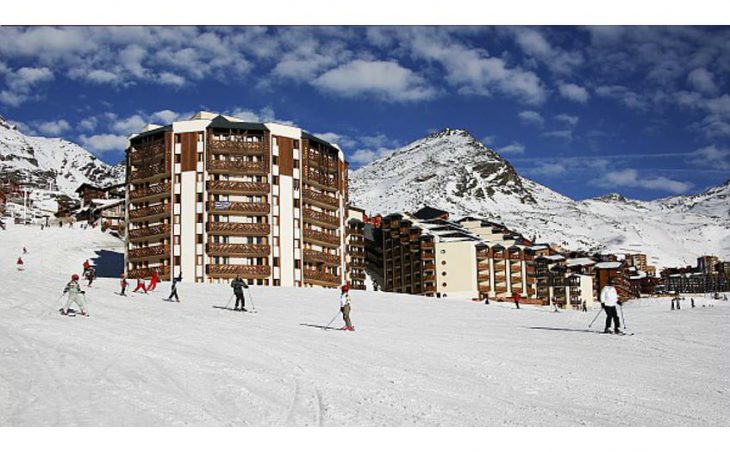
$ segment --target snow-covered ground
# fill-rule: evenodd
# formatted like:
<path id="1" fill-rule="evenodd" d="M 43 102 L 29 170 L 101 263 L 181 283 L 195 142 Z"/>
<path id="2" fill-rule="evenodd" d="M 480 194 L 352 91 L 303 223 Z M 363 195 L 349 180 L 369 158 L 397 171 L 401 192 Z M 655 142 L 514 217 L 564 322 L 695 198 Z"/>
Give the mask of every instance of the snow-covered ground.
<path id="1" fill-rule="evenodd" d="M 355 333 L 321 329 L 338 311 L 337 291 L 320 289 L 252 288 L 258 315 L 215 309 L 229 301 L 230 289 L 222 285 L 181 285 L 182 304 L 163 302 L 170 285 L 164 282 L 155 294 L 116 297 L 117 279 L 101 278 L 87 292 L 91 317 L 60 317 L 57 300 L 70 274 L 80 270 L 82 261 L 101 249 L 103 272 L 115 272 L 121 243 L 97 230 L 77 230 L 12 225 L 0 233 L 0 276 L 4 293 L 0 300 L 0 426 L 55 425 L 131 426 L 275 426 L 279 425 L 368 426 L 434 425 L 473 426 L 531 425 L 536 426 L 730 426 L 730 329 L 730 302 L 719 302 L 713 307 L 669 311 L 668 299 L 629 303 L 624 310 L 632 336 L 595 335 L 586 328 L 596 312 L 554 312 L 528 306 L 517 311 L 509 304 L 484 305 L 466 300 L 439 300 L 377 292 L 352 292 Z M 14 264 L 23 245 L 27 246 L 26 270 L 18 273 Z M 598 332 L 602 318 L 592 328 Z"/>

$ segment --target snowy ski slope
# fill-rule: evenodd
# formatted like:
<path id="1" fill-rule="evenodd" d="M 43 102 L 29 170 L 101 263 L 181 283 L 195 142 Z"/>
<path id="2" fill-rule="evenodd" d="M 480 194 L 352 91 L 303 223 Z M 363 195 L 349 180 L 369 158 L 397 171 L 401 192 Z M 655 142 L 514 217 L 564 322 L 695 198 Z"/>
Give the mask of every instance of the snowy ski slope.
<path id="1" fill-rule="evenodd" d="M 222 285 L 181 284 L 182 304 L 163 302 L 170 284 L 162 283 L 157 293 L 126 298 L 116 297 L 117 279 L 102 278 L 87 292 L 91 318 L 59 316 L 57 299 L 67 279 L 94 250 L 107 250 L 99 267 L 112 272 L 108 258 L 121 244 L 102 232 L 11 225 L 0 233 L 2 296 L 0 300 L 0 426 L 413 426 L 608 426 L 730 426 L 730 359 L 728 355 L 730 306 L 721 302 L 715 307 L 669 311 L 668 300 L 646 300 L 625 306 L 625 317 L 634 336 L 609 336 L 585 331 L 595 313 L 552 312 L 529 306 L 517 311 L 508 304 L 484 305 L 466 300 L 438 300 L 376 292 L 353 292 L 353 317 L 355 333 L 319 329 L 338 311 L 337 291 L 320 289 L 252 288 L 258 315 L 215 309 L 229 299 L 230 289 Z M 28 247 L 25 272 L 18 272 L 14 264 L 23 245 Z"/>

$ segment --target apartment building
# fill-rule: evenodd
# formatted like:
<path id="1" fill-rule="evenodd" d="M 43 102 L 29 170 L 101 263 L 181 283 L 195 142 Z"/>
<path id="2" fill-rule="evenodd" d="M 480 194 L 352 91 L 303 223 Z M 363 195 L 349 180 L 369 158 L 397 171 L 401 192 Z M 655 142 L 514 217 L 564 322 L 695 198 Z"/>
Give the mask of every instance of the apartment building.
<path id="1" fill-rule="evenodd" d="M 697 267 L 698 271 L 704 274 L 709 274 L 717 272 L 716 268 L 718 263 L 722 261 L 716 256 L 707 255 L 697 258 Z"/>
<path id="2" fill-rule="evenodd" d="M 366 261 L 365 238 L 365 215 L 364 210 L 351 206 L 347 206 L 347 248 L 346 259 L 347 281 L 349 281 L 351 289 L 365 290 L 365 283 L 366 275 L 365 271 L 367 267 Z"/>
<path id="3" fill-rule="evenodd" d="M 147 277 L 156 269 L 164 280 L 181 273 L 184 280 L 194 282 L 223 282 L 240 275 L 251 284 L 294 287 L 307 286 L 337 287 L 346 280 L 348 256 L 347 163 L 342 152 L 336 145 L 316 137 L 296 127 L 273 123 L 255 123 L 207 112 L 199 112 L 188 119 L 163 126 L 149 126 L 130 138 L 127 153 L 127 218 L 129 226 L 125 264 L 130 277 Z"/>

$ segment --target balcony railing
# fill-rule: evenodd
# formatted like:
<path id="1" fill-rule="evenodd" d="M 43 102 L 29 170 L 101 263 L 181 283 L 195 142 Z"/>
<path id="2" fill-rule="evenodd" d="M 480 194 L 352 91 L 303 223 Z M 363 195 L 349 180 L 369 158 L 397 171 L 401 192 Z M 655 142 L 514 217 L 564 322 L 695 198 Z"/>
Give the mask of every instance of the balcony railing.
<path id="1" fill-rule="evenodd" d="M 270 186 L 268 183 L 254 182 L 222 181 L 207 181 L 207 189 L 210 193 L 217 194 L 230 194 L 253 195 L 264 195 L 270 193 Z"/>
<path id="2" fill-rule="evenodd" d="M 129 197 L 130 201 L 140 201 L 147 200 L 160 197 L 171 196 L 171 183 L 163 183 L 161 184 L 157 184 L 146 187 L 143 187 L 132 190 L 129 193 Z"/>
<path id="3" fill-rule="evenodd" d="M 337 198 L 328 194 L 316 192 L 310 189 L 304 189 L 302 194 L 306 203 L 307 202 L 324 208 L 337 209 L 339 206 L 339 202 Z"/>
<path id="4" fill-rule="evenodd" d="M 159 204 L 151 206 L 138 208 L 129 211 L 129 218 L 132 220 L 140 220 L 156 216 L 162 216 L 169 215 L 170 211 L 171 211 L 170 204 Z"/>
<path id="5" fill-rule="evenodd" d="M 143 167 L 139 169 L 133 169 L 131 172 L 131 179 L 134 183 L 135 180 L 144 180 L 156 177 L 170 177 L 170 167 L 164 162 L 159 162 L 148 165 L 143 165 Z"/>
<path id="6" fill-rule="evenodd" d="M 308 151 L 305 155 L 307 156 L 307 163 L 308 165 L 317 167 L 328 172 L 336 172 L 338 168 L 338 161 L 333 159 L 323 158 L 319 155 Z"/>
<path id="7" fill-rule="evenodd" d="M 209 201 L 207 204 L 207 208 L 210 214 L 230 215 L 234 215 L 238 214 L 243 215 L 268 214 L 270 211 L 270 205 L 266 203 L 248 202 Z"/>
<path id="8" fill-rule="evenodd" d="M 170 280 L 170 267 L 163 265 L 161 266 L 145 268 L 139 268 L 130 270 L 126 272 L 127 277 L 131 279 L 152 277 L 154 271 L 158 271 L 158 276 L 163 280 Z"/>
<path id="9" fill-rule="evenodd" d="M 364 251 L 352 250 L 351 249 L 348 253 L 351 257 L 356 258 L 360 258 L 364 259 L 366 255 Z"/>
<path id="10" fill-rule="evenodd" d="M 267 167 L 263 161 L 248 161 L 226 160 L 208 160 L 208 171 L 212 173 L 240 174 L 249 175 L 263 175 L 267 173 Z"/>
<path id="11" fill-rule="evenodd" d="M 477 267 L 480 272 L 483 271 L 489 271 L 490 269 L 489 263 L 488 262 L 478 263 Z"/>
<path id="12" fill-rule="evenodd" d="M 157 158 L 163 158 L 165 155 L 165 151 L 164 142 L 160 142 L 158 143 L 148 144 L 134 147 L 130 153 L 130 161 L 134 164 L 138 164 L 141 162 Z"/>
<path id="13" fill-rule="evenodd" d="M 228 278 L 236 278 L 239 274 L 242 278 L 249 279 L 261 279 L 270 277 L 271 273 L 271 267 L 267 265 L 245 265 L 223 264 L 206 264 L 206 272 L 209 277 Z"/>
<path id="14" fill-rule="evenodd" d="M 488 259 L 490 256 L 490 254 L 488 250 L 479 250 L 481 251 L 477 251 L 477 259 Z"/>
<path id="15" fill-rule="evenodd" d="M 170 235 L 170 224 L 160 224 L 152 226 L 133 229 L 128 230 L 128 236 L 129 240 L 133 242 L 147 240 L 152 240 L 156 237 L 162 237 Z"/>
<path id="16" fill-rule="evenodd" d="M 339 285 L 342 279 L 338 276 L 330 273 L 311 269 L 304 269 L 304 279 L 308 282 L 330 287 L 335 287 Z"/>
<path id="17" fill-rule="evenodd" d="M 264 154 L 266 150 L 265 143 L 262 141 L 249 141 L 227 140 L 218 140 L 210 139 L 208 149 L 214 153 L 225 154 L 250 155 L 259 155 Z"/>
<path id="18" fill-rule="evenodd" d="M 308 222 L 333 229 L 339 227 L 340 221 L 337 216 L 327 214 L 323 212 L 315 211 L 311 209 L 305 208 L 303 210 L 303 216 L 305 221 Z"/>
<path id="19" fill-rule="evenodd" d="M 211 242 L 206 245 L 207 253 L 212 256 L 246 257 L 265 257 L 269 256 L 271 249 L 269 245 L 257 244 L 245 244 L 215 243 Z"/>
<path id="20" fill-rule="evenodd" d="M 159 246 L 146 247 L 134 249 L 129 250 L 128 254 L 129 260 L 143 260 L 152 258 L 157 257 L 168 256 L 170 251 L 169 245 L 157 245 Z"/>
<path id="21" fill-rule="evenodd" d="M 338 186 L 336 178 L 312 169 L 311 167 L 307 167 L 304 173 L 304 182 L 317 187 L 323 189 L 330 191 L 337 191 Z"/>
<path id="22" fill-rule="evenodd" d="M 340 237 L 337 235 L 331 234 L 304 228 L 304 240 L 310 241 L 314 243 L 323 244 L 327 246 L 331 246 L 338 247 L 340 244 Z"/>
<path id="23" fill-rule="evenodd" d="M 305 249 L 303 253 L 305 262 L 320 262 L 331 265 L 336 266 L 340 264 L 340 259 L 339 255 L 326 253 L 310 249 Z"/>
<path id="24" fill-rule="evenodd" d="M 270 230 L 270 225 L 267 223 L 247 223 L 225 222 L 212 222 L 212 221 L 207 224 L 207 230 L 209 234 L 216 235 L 227 235 L 250 236 L 265 236 L 269 234 Z"/>

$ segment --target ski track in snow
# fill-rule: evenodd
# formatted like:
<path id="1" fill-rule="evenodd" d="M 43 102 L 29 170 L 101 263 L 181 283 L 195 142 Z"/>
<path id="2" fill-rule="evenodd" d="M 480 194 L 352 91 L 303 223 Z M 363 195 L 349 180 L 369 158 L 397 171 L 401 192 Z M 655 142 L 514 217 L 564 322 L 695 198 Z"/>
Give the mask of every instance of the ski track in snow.
<path id="1" fill-rule="evenodd" d="M 121 242 L 100 232 L 10 225 L 0 236 L 3 253 L 0 270 L 6 293 L 0 299 L 0 426 L 634 426 L 728 426 L 730 422 L 730 360 L 728 356 L 730 303 L 717 302 L 715 307 L 700 307 L 705 300 L 695 297 L 698 308 L 670 312 L 668 299 L 637 300 L 624 306 L 625 317 L 634 336 L 601 335 L 585 331 L 596 312 L 554 312 L 529 305 L 517 311 L 508 303 L 481 304 L 459 299 L 438 300 L 406 295 L 355 291 L 352 295 L 356 333 L 320 329 L 338 310 L 338 292 L 324 289 L 254 288 L 250 291 L 259 313 L 251 315 L 211 308 L 227 301 L 231 290 L 224 285 L 180 285 L 181 304 L 160 301 L 170 288 L 163 282 L 150 296 L 117 297 L 118 280 L 100 278 L 86 294 L 91 317 L 60 317 L 58 298 L 71 273 L 80 273 L 81 262 L 101 249 L 121 251 Z M 14 261 L 23 245 L 28 247 L 25 272 L 17 272 Z M 602 329 L 603 316 L 593 325 L 593 332 Z M 341 327 L 340 317 L 332 326 Z"/>

